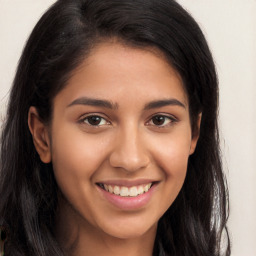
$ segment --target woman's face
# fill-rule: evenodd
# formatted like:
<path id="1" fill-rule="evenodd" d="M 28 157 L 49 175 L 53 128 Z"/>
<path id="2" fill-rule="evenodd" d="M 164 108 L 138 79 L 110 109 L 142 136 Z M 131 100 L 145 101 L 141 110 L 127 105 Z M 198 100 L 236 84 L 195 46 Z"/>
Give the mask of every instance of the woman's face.
<path id="1" fill-rule="evenodd" d="M 189 115 L 188 98 L 183 88 L 182 81 L 179 75 L 165 60 L 162 55 L 154 51 L 130 48 L 117 43 L 106 43 L 98 46 L 74 73 L 67 85 L 54 99 L 53 110 L 53 117 L 50 130 L 50 144 L 49 151 L 56 179 L 59 187 L 63 194 L 69 210 L 66 217 L 75 222 L 79 220 L 80 225 L 118 238 L 129 238 L 141 236 L 151 230 L 155 230 L 159 219 L 171 205 L 177 196 L 183 184 L 186 174 L 188 157 L 195 149 L 197 137 L 192 137 Z"/>

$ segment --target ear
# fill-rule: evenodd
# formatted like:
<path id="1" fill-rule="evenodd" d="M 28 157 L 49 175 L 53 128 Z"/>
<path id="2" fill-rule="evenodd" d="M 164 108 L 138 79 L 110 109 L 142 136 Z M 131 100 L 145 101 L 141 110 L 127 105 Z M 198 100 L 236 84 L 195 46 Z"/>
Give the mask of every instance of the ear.
<path id="1" fill-rule="evenodd" d="M 197 118 L 197 122 L 195 127 L 194 128 L 192 132 L 192 137 L 190 149 L 190 154 L 191 156 L 194 152 L 196 148 L 197 142 L 199 138 L 200 132 L 200 127 L 201 123 L 202 113 L 200 113 Z"/>
<path id="2" fill-rule="evenodd" d="M 50 163 L 51 161 L 50 139 L 48 128 L 41 120 L 39 116 L 36 108 L 32 106 L 29 110 L 28 117 L 28 123 L 29 129 L 33 138 L 34 145 L 39 155 L 42 162 L 45 163 Z"/>

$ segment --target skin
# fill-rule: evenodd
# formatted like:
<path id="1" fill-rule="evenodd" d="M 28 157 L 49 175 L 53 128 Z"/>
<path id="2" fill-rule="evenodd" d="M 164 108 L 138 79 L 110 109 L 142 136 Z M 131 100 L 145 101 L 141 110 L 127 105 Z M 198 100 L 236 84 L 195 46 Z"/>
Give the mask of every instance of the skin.
<path id="1" fill-rule="evenodd" d="M 178 73 L 169 65 L 161 53 L 153 49 L 137 49 L 125 46 L 116 42 L 101 44 L 95 48 L 87 59 L 76 69 L 67 85 L 55 98 L 53 104 L 53 118 L 50 126 L 44 125 L 40 120 L 34 107 L 30 107 L 29 118 L 29 127 L 34 139 L 34 143 L 42 161 L 46 163 L 52 162 L 55 176 L 61 192 L 56 231 L 57 238 L 70 255 L 152 255 L 158 220 L 171 205 L 177 196 L 183 184 L 186 174 L 188 157 L 194 152 L 198 138 L 198 134 L 192 134 L 189 113 L 188 99 L 183 87 L 182 80 Z M 157 182 L 148 202 L 137 209 L 121 209 L 107 201 L 97 183 L 112 182 L 117 180 L 126 182 L 142 180 L 146 179 Z M 91 102 L 88 106 L 88 98 L 108 101 L 113 106 L 99 105 Z M 99 116 L 97 125 L 92 125 L 92 120 L 90 116 Z M 162 102 L 166 104 L 152 104 L 152 102 Z"/>

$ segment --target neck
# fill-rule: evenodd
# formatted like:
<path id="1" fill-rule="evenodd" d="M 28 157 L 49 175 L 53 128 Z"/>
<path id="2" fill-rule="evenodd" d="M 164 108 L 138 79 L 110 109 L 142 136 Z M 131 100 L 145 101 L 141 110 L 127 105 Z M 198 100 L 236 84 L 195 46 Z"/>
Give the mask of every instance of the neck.
<path id="1" fill-rule="evenodd" d="M 60 208 L 56 222 L 56 236 L 61 246 L 68 255 L 73 256 L 82 256 L 87 255 L 94 256 L 98 255 L 111 256 L 115 256 L 119 255 L 126 256 L 130 255 L 137 256 L 152 256 L 156 233 L 157 225 L 153 226 L 144 234 L 137 237 L 123 238 L 114 237 L 106 233 L 89 223 L 76 212 L 73 209 L 70 205 L 65 204 Z"/>

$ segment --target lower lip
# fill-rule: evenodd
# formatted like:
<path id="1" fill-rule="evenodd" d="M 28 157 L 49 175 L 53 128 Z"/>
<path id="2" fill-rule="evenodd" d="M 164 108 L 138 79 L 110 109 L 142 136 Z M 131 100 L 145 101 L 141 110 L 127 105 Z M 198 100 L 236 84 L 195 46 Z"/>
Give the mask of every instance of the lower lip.
<path id="1" fill-rule="evenodd" d="M 158 184 L 153 184 L 151 188 L 146 192 L 142 194 L 135 197 L 122 197 L 111 193 L 97 186 L 100 191 L 106 200 L 116 207 L 122 210 L 136 210 L 141 208 L 147 205 L 152 197 L 157 185 Z"/>

